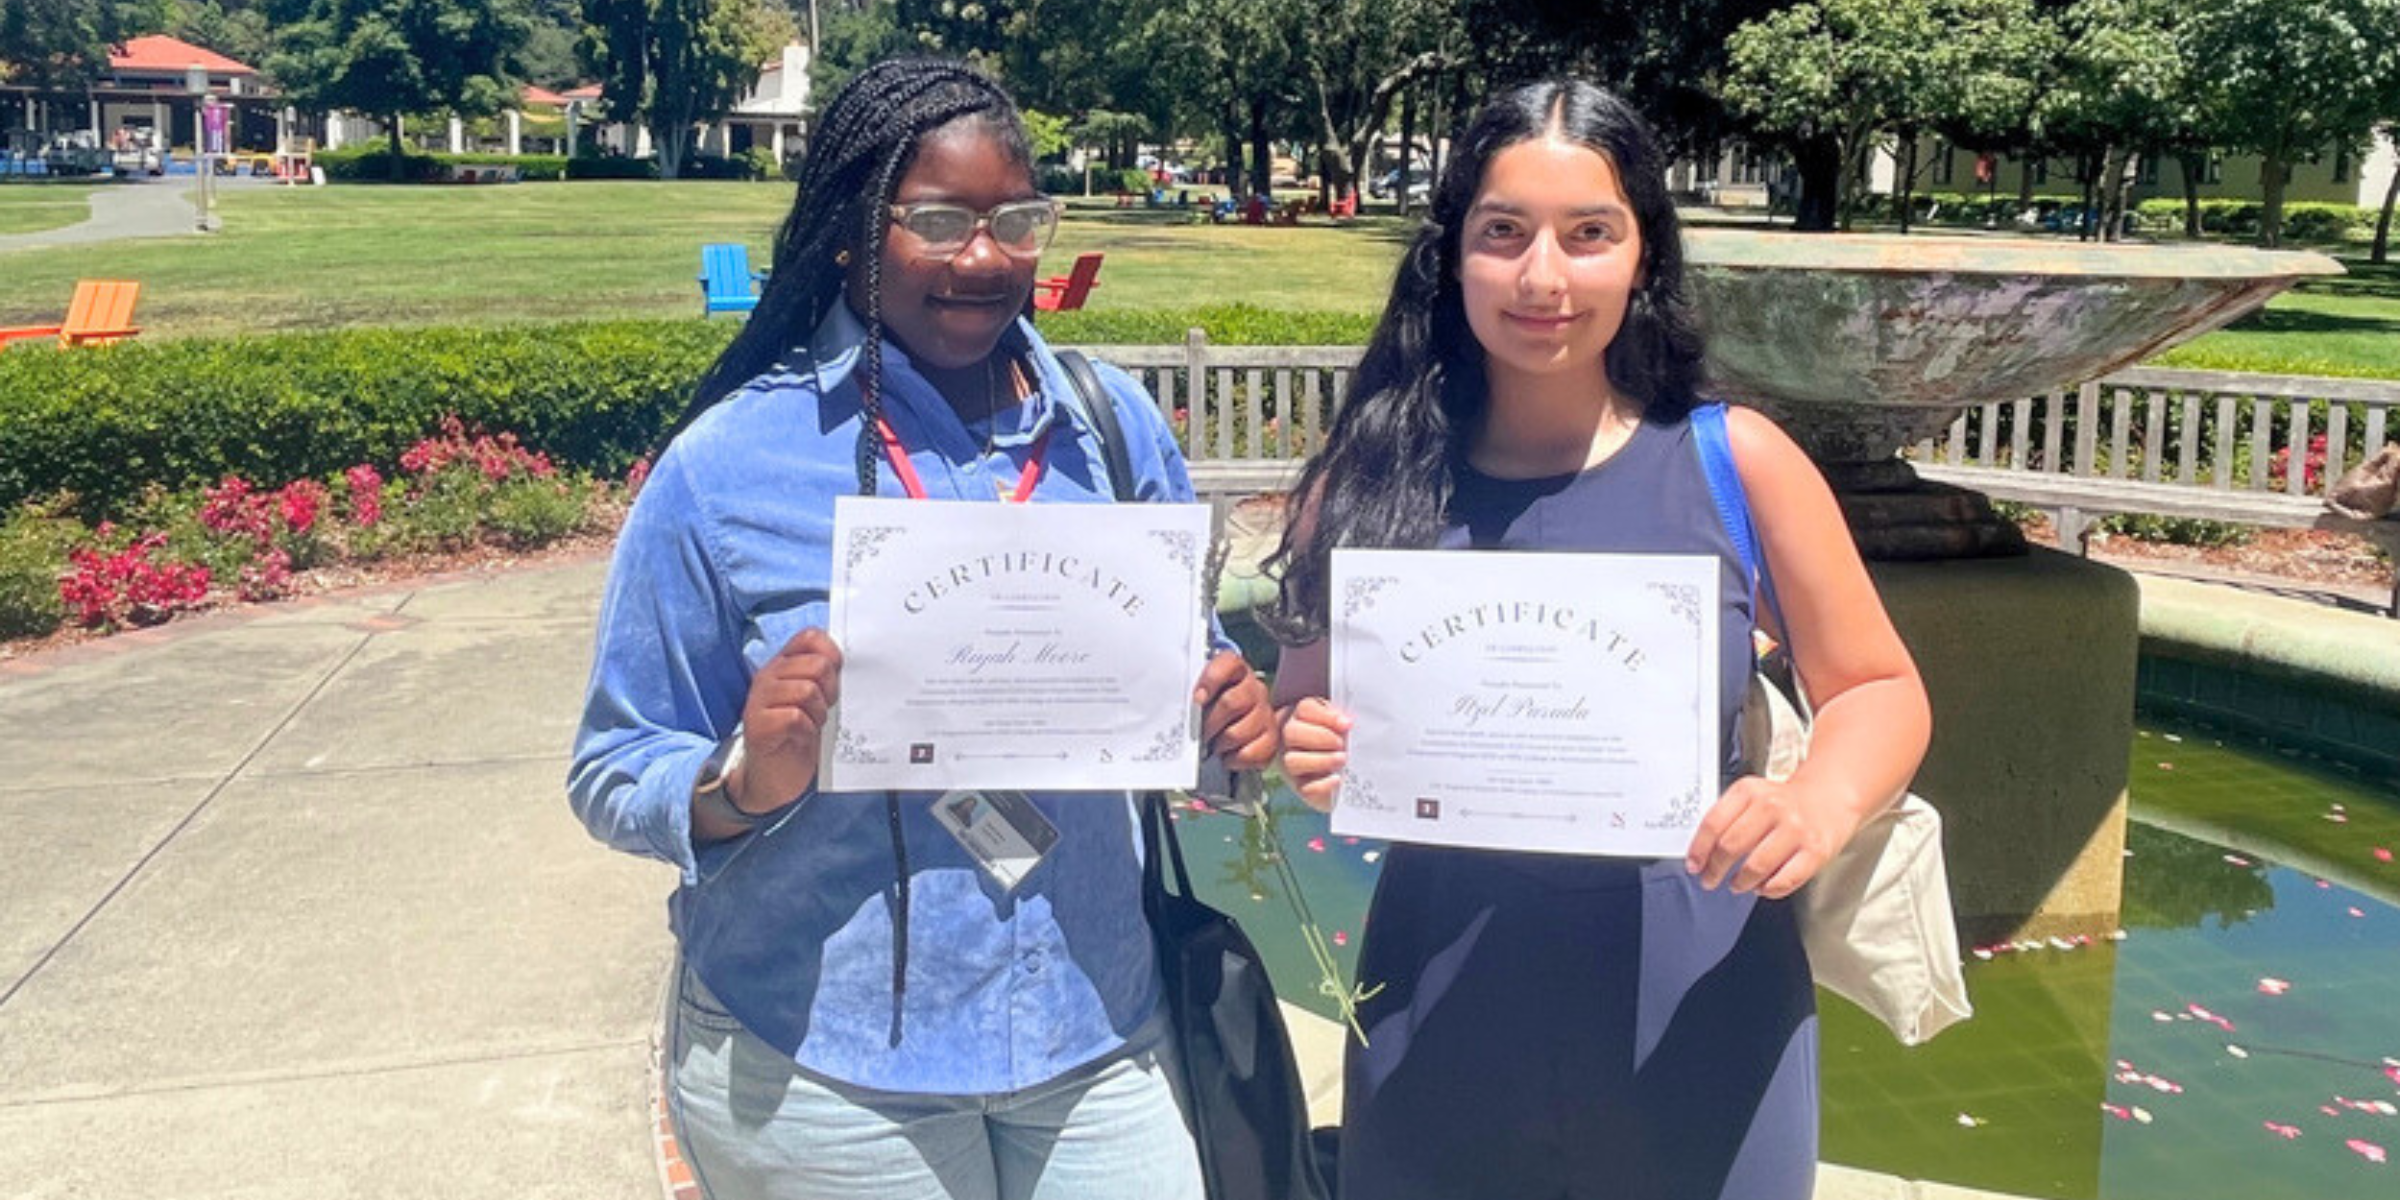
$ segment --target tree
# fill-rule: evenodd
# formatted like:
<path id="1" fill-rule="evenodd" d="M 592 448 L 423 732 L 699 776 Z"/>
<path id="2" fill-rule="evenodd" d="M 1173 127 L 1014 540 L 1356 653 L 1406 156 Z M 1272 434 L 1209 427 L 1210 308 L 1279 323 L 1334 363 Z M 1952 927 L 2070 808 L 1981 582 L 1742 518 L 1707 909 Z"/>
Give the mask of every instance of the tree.
<path id="1" fill-rule="evenodd" d="M 1354 184 L 1375 138 L 1382 132 L 1403 89 L 1465 60 L 1464 29 L 1457 23 L 1454 5 L 1443 0 L 1317 0 L 1309 12 L 1298 54 L 1310 84 L 1307 101 L 1318 141 L 1323 187 L 1335 195 Z"/>
<path id="2" fill-rule="evenodd" d="M 2224 149 L 2254 153 L 2261 158 L 2263 198 L 2259 238 L 2264 247 L 2279 246 L 2288 174 L 2293 164 L 2329 149 L 2364 144 L 2379 114 L 2377 89 L 2365 85 L 2379 66 L 2373 47 L 2388 40 L 2400 13 L 2396 0 L 2187 0 L 2188 16 L 2181 35 L 2183 59 L 2194 64 L 2217 142 Z"/>
<path id="3" fill-rule="evenodd" d="M 1180 99 L 1181 115 L 1218 134 L 1223 144 L 1230 190 L 1237 197 L 1268 190 L 1271 182 L 1273 130 L 1297 110 L 1301 97 L 1293 71 L 1292 52 L 1301 40 L 1297 9 L 1278 0 L 1169 0 L 1154 12 L 1143 34 L 1159 85 Z M 1245 143 L 1249 148 L 1250 171 L 1242 171 Z"/>
<path id="4" fill-rule="evenodd" d="M 171 0 L 162 29 L 169 35 L 219 52 L 242 62 L 263 66 L 275 50 L 275 34 L 267 11 L 260 5 L 239 0 Z"/>
<path id="5" fill-rule="evenodd" d="M 2076 155 L 2086 188 L 2084 231 L 2112 241 L 2120 235 L 2134 166 L 2141 155 L 2181 145 L 2188 137 L 2191 81 L 2176 36 L 2181 0 L 2091 0 L 2057 15 L 2060 45 L 2055 86 L 2042 97 L 2042 123 L 2051 144 Z"/>
<path id="6" fill-rule="evenodd" d="M 1849 210 L 1851 194 L 1880 132 L 1896 124 L 1912 129 L 1936 116 L 1927 97 L 1946 30 L 1934 0 L 1818 0 L 1776 12 L 1735 30 L 1729 46 L 1730 67 L 1723 89 L 1727 102 L 1760 132 L 1790 148 L 1803 174 L 1803 198 L 1797 228 L 1828 230 Z"/>
<path id="7" fill-rule="evenodd" d="M 315 109 L 348 109 L 376 115 L 387 127 L 394 179 L 402 176 L 400 122 L 403 115 L 445 109 L 462 115 L 487 116 L 515 104 L 519 86 L 510 64 L 529 33 L 529 20 L 517 0 L 308 0 L 302 19 L 286 28 L 267 67 L 293 104 Z"/>
<path id="8" fill-rule="evenodd" d="M 649 129 L 663 178 L 677 178 L 690 146 L 694 127 L 700 120 L 720 115 L 741 99 L 756 82 L 768 58 L 793 34 L 789 13 L 762 0 L 584 0 L 584 13 L 593 28 L 605 102 L 613 118 L 639 122 Z"/>
<path id="9" fill-rule="evenodd" d="M 162 4 L 147 1 L 130 3 L 119 0 L 0 0 L 0 79 L 37 88 L 69 90 L 87 87 L 106 71 L 110 47 L 135 33 L 158 28 L 165 18 Z"/>

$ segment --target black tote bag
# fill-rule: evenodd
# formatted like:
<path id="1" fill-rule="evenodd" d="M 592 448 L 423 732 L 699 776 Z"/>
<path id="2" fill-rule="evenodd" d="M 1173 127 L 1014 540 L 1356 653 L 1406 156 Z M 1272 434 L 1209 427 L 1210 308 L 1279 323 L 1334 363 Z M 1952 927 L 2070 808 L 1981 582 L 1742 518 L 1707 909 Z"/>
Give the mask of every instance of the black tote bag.
<path id="1" fill-rule="evenodd" d="M 1185 1111 L 1195 1137 L 1209 1200 L 1331 1200 L 1312 1147 L 1304 1087 L 1286 1028 L 1263 960 L 1235 920 L 1196 898 L 1163 793 L 1151 792 L 1144 799 L 1144 908 L 1155 937 L 1171 1028 L 1180 1058 Z M 1170 863 L 1176 882 L 1170 891 L 1164 875 Z"/>

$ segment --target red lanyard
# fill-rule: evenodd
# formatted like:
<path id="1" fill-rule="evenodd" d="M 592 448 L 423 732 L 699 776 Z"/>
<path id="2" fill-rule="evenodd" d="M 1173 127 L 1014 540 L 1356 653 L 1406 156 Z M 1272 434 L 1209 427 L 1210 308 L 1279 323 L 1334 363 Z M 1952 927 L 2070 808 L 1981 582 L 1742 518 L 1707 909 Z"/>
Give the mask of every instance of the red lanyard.
<path id="1" fill-rule="evenodd" d="M 927 494 L 896 432 L 886 419 L 878 416 L 878 429 L 888 458 L 908 495 L 913 499 L 926 499 Z M 1013 492 L 1006 497 L 1007 502 L 1023 503 L 1029 498 L 1044 470 L 1046 446 L 1053 426 L 1043 428 L 1032 444 L 1028 459 Z"/>

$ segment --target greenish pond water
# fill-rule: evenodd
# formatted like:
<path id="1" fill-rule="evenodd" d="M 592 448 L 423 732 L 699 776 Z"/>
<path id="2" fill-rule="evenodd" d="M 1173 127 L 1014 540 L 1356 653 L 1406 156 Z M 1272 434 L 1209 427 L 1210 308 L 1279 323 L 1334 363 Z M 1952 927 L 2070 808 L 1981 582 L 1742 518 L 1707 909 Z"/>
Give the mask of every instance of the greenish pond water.
<path id="1" fill-rule="evenodd" d="M 2058 1200 L 2353 1200 L 2400 1195 L 2400 1152 L 2400 866 L 2377 853 L 2400 854 L 2400 788 L 2192 728 L 2146 720 L 2134 745 L 2122 942 L 2002 952 L 1966 963 L 1977 1017 L 1910 1051 L 1846 1002 L 1822 996 L 1823 1157 L 1875 1171 Z M 1198 887 L 1209 900 L 1244 920 L 1285 996 L 1319 1013 L 1332 1013 L 1276 881 L 1259 823 L 1187 813 L 1180 827 Z M 1328 835 L 1324 820 L 1283 792 L 1275 808 L 1280 841 L 1347 978 L 1382 847 Z"/>

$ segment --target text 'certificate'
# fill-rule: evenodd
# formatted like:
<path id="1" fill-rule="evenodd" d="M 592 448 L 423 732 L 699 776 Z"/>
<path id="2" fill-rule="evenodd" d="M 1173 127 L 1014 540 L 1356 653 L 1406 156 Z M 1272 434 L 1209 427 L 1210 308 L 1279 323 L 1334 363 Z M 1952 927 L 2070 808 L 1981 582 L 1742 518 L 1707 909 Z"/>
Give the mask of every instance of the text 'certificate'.
<path id="1" fill-rule="evenodd" d="M 1706 556 L 1338 550 L 1332 555 L 1331 701 L 1352 718 L 1347 764 L 1331 821 L 1337 834 L 1491 849 L 1659 858 L 1683 855 L 1701 816 L 1719 793 L 1718 564 Z"/>
<path id="2" fill-rule="evenodd" d="M 992 788 L 1063 790 L 1189 788 L 1197 778 L 1199 718 L 1190 698 L 1207 650 L 1207 615 L 1201 610 L 1210 511 L 1192 504 L 992 504 L 843 497 L 835 503 L 830 631 L 844 654 L 840 696 L 823 739 L 820 773 L 826 790 Z"/>

